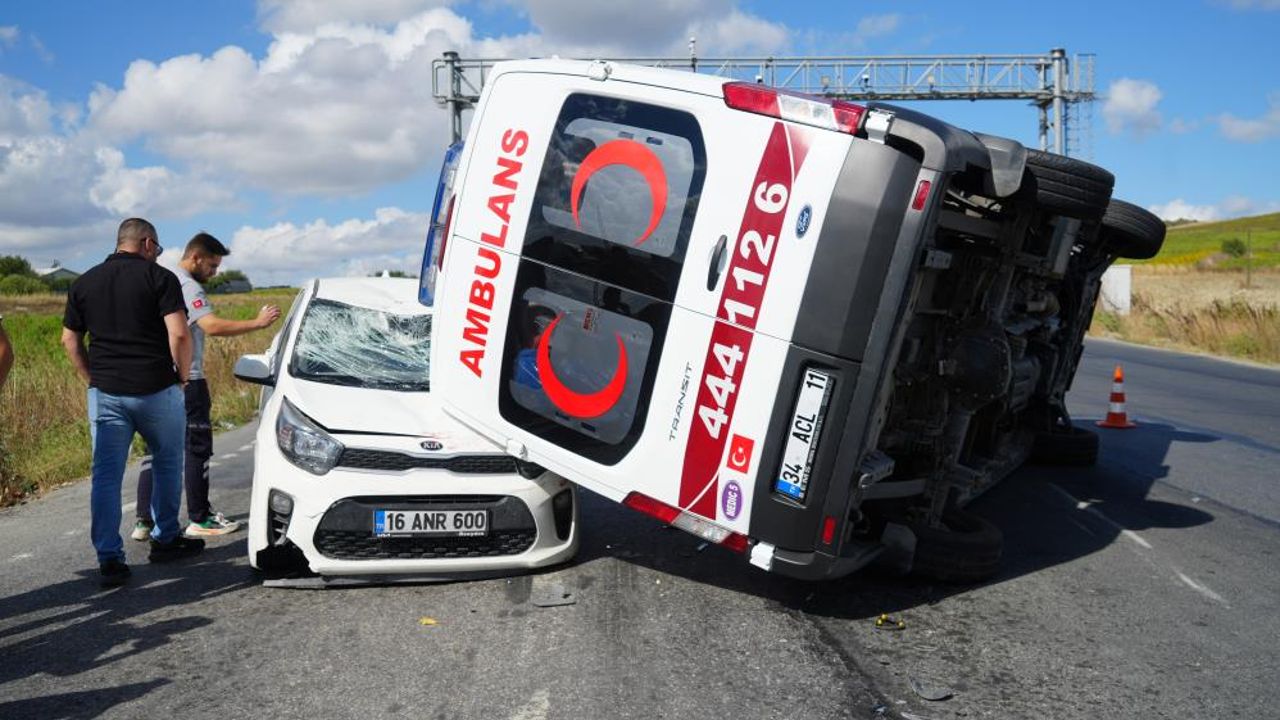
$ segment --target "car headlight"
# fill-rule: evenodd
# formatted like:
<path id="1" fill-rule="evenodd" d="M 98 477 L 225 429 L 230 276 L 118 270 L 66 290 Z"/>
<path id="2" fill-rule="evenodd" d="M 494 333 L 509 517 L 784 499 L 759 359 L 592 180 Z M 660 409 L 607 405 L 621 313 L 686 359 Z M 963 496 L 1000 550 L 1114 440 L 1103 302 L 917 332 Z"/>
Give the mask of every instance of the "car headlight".
<path id="1" fill-rule="evenodd" d="M 276 435 L 279 448 L 286 458 L 298 467 L 317 475 L 323 475 L 334 467 L 343 450 L 343 445 L 295 407 L 287 398 L 283 397 L 276 423 Z"/>

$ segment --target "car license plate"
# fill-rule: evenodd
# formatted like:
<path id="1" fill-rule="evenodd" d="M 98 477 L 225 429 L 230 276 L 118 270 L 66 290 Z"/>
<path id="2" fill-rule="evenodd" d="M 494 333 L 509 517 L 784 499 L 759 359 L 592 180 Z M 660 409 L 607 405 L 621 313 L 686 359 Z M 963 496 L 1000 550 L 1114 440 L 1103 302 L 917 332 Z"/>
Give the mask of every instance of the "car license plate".
<path id="1" fill-rule="evenodd" d="M 833 383 L 830 374 L 809 368 L 804 374 L 798 400 L 788 428 L 789 433 L 778 478 L 775 482 L 775 491 L 799 501 L 804 500 L 815 454 L 826 412 Z"/>
<path id="2" fill-rule="evenodd" d="M 485 510 L 437 510 L 417 511 L 375 510 L 373 520 L 373 535 L 380 537 L 407 536 L 485 536 L 488 531 L 489 512 Z"/>

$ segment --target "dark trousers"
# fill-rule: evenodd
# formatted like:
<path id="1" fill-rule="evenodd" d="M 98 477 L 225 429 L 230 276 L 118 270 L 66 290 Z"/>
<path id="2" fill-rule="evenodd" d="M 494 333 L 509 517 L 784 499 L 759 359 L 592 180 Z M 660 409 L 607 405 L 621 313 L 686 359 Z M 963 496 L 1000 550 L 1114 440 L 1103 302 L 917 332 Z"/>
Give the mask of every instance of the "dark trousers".
<path id="1" fill-rule="evenodd" d="M 203 379 L 190 380 L 185 388 L 186 420 L 185 455 L 183 474 L 189 520 L 200 523 L 210 515 L 208 463 L 213 453 L 212 432 L 210 417 L 211 401 L 207 381 Z M 137 490 L 137 514 L 140 519 L 151 521 L 150 512 L 152 485 L 151 458 L 149 454 L 143 459 Z"/>

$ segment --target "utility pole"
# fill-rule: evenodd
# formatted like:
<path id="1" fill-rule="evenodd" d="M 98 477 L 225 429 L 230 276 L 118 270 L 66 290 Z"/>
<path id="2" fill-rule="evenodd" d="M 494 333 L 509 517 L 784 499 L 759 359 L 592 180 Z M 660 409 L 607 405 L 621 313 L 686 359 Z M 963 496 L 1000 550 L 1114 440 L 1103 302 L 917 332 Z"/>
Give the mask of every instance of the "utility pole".
<path id="1" fill-rule="evenodd" d="M 1251 229 L 1247 230 L 1246 255 L 1246 281 L 1245 288 L 1248 289 L 1252 288 L 1252 252 Z"/>

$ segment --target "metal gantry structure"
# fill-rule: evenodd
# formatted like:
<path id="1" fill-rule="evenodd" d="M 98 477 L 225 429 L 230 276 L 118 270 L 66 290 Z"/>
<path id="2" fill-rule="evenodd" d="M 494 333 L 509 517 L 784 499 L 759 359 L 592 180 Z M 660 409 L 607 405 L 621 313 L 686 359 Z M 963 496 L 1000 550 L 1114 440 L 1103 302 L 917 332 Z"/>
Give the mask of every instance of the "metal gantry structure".
<path id="1" fill-rule="evenodd" d="M 764 83 L 777 88 L 846 100 L 872 101 L 965 100 L 1026 100 L 1038 110 L 1039 148 L 1063 154 L 1080 154 L 1087 151 L 1091 114 L 1089 105 L 1094 99 L 1094 54 L 1069 55 L 1060 47 L 1043 54 L 947 55 L 698 58 L 690 40 L 691 56 L 680 58 L 609 58 L 610 61 L 699 72 L 732 80 Z M 455 52 L 447 52 L 432 64 L 433 97 L 451 112 L 453 141 L 462 139 L 462 111 L 473 107 L 497 58 L 476 59 L 462 58 Z"/>

